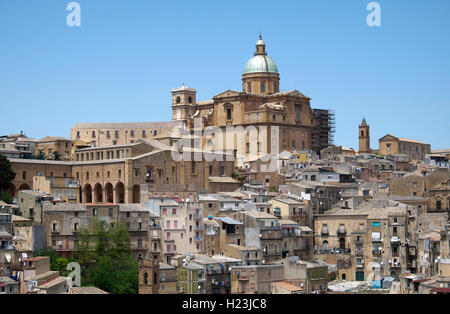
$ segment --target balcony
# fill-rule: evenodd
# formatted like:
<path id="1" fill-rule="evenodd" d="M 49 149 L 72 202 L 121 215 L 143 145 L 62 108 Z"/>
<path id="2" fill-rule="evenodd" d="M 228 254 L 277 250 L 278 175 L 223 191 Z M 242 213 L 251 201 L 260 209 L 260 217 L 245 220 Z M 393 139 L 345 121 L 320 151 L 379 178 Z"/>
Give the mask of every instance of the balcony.
<path id="1" fill-rule="evenodd" d="M 382 255 L 382 251 L 380 250 L 372 250 L 372 255 L 375 256 L 381 256 Z"/>
<path id="2" fill-rule="evenodd" d="M 400 238 L 396 236 L 393 236 L 391 239 L 391 243 L 395 243 L 396 244 L 401 243 Z"/>
<path id="3" fill-rule="evenodd" d="M 194 239 L 194 241 L 203 241 L 203 237 L 199 236 L 195 236 Z"/>
<path id="4" fill-rule="evenodd" d="M 194 228 L 194 230 L 199 231 L 203 231 L 204 230 L 204 226 L 202 225 L 195 225 Z"/>
<path id="5" fill-rule="evenodd" d="M 337 231 L 337 235 L 340 236 L 345 236 L 346 234 L 346 230 L 344 229 L 338 229 Z"/>
<path id="6" fill-rule="evenodd" d="M 327 237 L 329 234 L 328 230 L 323 230 L 322 229 L 321 234 L 323 237 Z"/>
<path id="7" fill-rule="evenodd" d="M 358 249 L 355 253 L 356 256 L 363 256 L 363 252 L 364 253 L 362 250 L 358 251 Z"/>
<path id="8" fill-rule="evenodd" d="M 193 217 L 195 220 L 199 220 L 203 219 L 203 214 L 199 213 L 194 213 Z"/>

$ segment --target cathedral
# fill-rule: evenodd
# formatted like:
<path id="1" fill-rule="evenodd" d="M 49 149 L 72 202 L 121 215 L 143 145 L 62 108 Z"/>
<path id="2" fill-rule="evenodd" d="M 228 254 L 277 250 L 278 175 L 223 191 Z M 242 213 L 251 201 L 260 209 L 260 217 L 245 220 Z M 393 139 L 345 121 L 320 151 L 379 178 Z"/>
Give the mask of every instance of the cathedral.
<path id="1" fill-rule="evenodd" d="M 248 153 L 251 145 L 255 145 L 260 153 L 270 153 L 269 143 L 278 142 L 279 152 L 288 151 L 314 151 L 319 153 L 321 149 L 333 144 L 334 122 L 334 115 L 332 111 L 321 109 L 312 109 L 309 98 L 297 90 L 287 91 L 281 91 L 280 84 L 280 76 L 276 63 L 268 56 L 265 43 L 260 35 L 256 43 L 256 48 L 254 54 L 245 65 L 242 75 L 242 91 L 227 90 L 206 101 L 197 101 L 195 89 L 185 86 L 172 90 L 172 121 L 161 123 L 81 123 L 74 126 L 71 131 L 71 139 L 88 142 L 91 146 L 106 146 L 123 145 L 133 143 L 139 139 L 154 139 L 170 137 L 174 130 L 182 128 L 193 131 L 196 120 L 203 130 L 208 127 L 218 127 L 224 130 L 229 127 L 246 129 L 250 126 L 267 130 L 262 138 L 267 139 L 266 143 L 253 143 L 248 134 L 234 134 L 235 139 L 243 140 Z M 277 126 L 279 139 L 272 139 L 270 129 Z M 207 143 L 217 143 L 217 139 L 211 138 L 207 139 L 203 138 L 203 146 Z M 225 149 L 237 149 L 223 138 Z"/>

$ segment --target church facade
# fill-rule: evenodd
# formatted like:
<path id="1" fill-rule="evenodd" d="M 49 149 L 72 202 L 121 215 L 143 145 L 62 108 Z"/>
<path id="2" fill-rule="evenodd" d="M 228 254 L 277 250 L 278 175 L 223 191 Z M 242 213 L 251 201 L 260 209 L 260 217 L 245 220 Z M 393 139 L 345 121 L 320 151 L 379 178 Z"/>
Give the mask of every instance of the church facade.
<path id="1" fill-rule="evenodd" d="M 266 46 L 261 36 L 256 44 L 256 51 L 246 64 L 242 76 L 242 91 L 227 90 L 206 101 L 197 101 L 196 90 L 185 86 L 172 90 L 172 121 L 159 123 L 81 123 L 74 126 L 71 130 L 71 139 L 80 140 L 90 143 L 94 146 L 123 145 L 133 143 L 140 139 L 155 139 L 165 137 L 169 137 L 182 127 L 192 132 L 197 118 L 197 123 L 201 123 L 202 130 L 208 127 L 215 126 L 224 130 L 228 127 L 241 127 L 245 129 L 251 125 L 257 128 L 264 127 L 265 134 L 257 134 L 265 143 L 252 143 L 248 133 L 244 134 L 234 133 L 234 144 L 224 135 L 223 142 L 224 148 L 236 150 L 237 138 L 244 139 L 246 152 L 250 152 L 250 146 L 254 144 L 259 153 L 270 153 L 271 133 L 271 128 L 277 127 L 279 138 L 275 139 L 279 146 L 279 152 L 286 151 L 318 151 L 332 144 L 333 138 L 333 113 L 328 110 L 311 108 L 311 99 L 297 90 L 287 91 L 280 91 L 280 77 L 276 63 L 267 55 Z M 202 142 L 204 146 L 212 141 L 216 148 L 218 138 L 204 138 Z"/>

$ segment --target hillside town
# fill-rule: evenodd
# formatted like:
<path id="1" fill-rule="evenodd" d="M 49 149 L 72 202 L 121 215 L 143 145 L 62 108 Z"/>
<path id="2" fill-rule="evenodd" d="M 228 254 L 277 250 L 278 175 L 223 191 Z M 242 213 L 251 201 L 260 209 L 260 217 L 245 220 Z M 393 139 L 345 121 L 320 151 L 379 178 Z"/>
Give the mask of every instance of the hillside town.
<path id="1" fill-rule="evenodd" d="M 83 284 L 83 271 L 80 285 L 66 266 L 58 267 L 58 261 L 74 261 L 90 269 L 102 264 L 104 256 L 93 258 L 88 251 L 100 251 L 87 242 L 88 237 L 99 239 L 120 224 L 127 229 L 126 242 L 116 254 L 128 253 L 137 267 L 129 268 L 136 280 L 136 294 L 444 294 L 450 293 L 450 149 L 433 150 L 430 144 L 389 134 L 379 139 L 377 150 L 371 147 L 369 117 L 355 120 L 355 149 L 335 145 L 335 111 L 312 107 L 311 99 L 297 90 L 281 91 L 277 65 L 267 54 L 265 43 L 260 34 L 254 54 L 244 68 L 241 91 L 226 90 L 209 100 L 198 101 L 196 89 L 184 85 L 172 90 L 172 120 L 167 122 L 77 123 L 70 130 L 70 138 L 49 135 L 41 139 L 29 138 L 25 132 L 0 136 L 0 167 L 10 168 L 14 176 L 2 178 L 0 209 L 0 294 L 92 294 L 121 293 L 98 284 Z"/>

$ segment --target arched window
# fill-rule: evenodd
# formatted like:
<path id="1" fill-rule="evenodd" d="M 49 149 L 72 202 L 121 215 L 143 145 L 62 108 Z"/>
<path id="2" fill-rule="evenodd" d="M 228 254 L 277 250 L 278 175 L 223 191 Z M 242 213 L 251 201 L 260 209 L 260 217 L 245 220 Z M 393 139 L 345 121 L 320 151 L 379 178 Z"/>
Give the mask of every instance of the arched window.
<path id="1" fill-rule="evenodd" d="M 189 96 L 188 100 L 191 105 L 192 102 L 192 96 Z"/>
<path id="2" fill-rule="evenodd" d="M 144 284 L 147 285 L 148 283 L 148 274 L 146 273 L 144 273 Z"/>
<path id="3" fill-rule="evenodd" d="M 266 90 L 266 86 L 264 82 L 261 82 L 261 92 L 265 92 Z"/>
<path id="4" fill-rule="evenodd" d="M 181 101 L 181 98 L 178 96 L 176 100 L 176 102 L 178 105 Z"/>

